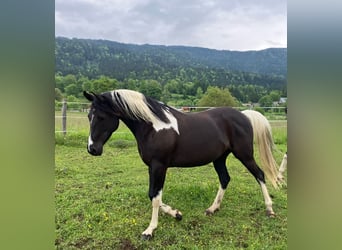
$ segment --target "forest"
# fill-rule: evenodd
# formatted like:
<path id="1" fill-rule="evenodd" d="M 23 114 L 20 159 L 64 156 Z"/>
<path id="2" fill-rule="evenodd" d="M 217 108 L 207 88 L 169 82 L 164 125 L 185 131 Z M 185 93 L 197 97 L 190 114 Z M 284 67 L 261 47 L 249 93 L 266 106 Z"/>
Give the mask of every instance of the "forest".
<path id="1" fill-rule="evenodd" d="M 237 106 L 243 103 L 259 103 L 263 106 L 269 106 L 281 97 L 287 97 L 287 48 L 271 48 L 266 50 L 241 52 L 237 51 L 222 51 L 203 48 L 180 46 L 146 45 L 123 44 L 111 41 L 57 37 L 55 49 L 55 83 L 56 101 L 61 101 L 64 97 L 70 102 L 83 101 L 82 90 L 93 91 L 99 93 L 113 89 L 124 88 L 136 90 L 174 106 L 195 106 L 199 104 L 208 91 L 220 93 L 228 92 L 233 98 L 232 106 Z"/>

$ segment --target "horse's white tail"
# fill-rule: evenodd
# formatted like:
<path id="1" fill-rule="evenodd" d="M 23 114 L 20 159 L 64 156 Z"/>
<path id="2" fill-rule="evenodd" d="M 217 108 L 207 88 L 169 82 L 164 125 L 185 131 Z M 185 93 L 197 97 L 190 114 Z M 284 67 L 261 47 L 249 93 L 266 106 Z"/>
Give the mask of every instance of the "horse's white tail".
<path id="1" fill-rule="evenodd" d="M 253 129 L 254 135 L 254 139 L 256 143 L 259 153 L 260 160 L 267 178 L 272 184 L 276 188 L 278 187 L 277 178 L 278 166 L 273 156 L 272 151 L 276 148 L 273 140 L 271 127 L 268 121 L 260 112 L 252 110 L 245 110 L 241 112 L 248 117 L 251 122 Z"/>

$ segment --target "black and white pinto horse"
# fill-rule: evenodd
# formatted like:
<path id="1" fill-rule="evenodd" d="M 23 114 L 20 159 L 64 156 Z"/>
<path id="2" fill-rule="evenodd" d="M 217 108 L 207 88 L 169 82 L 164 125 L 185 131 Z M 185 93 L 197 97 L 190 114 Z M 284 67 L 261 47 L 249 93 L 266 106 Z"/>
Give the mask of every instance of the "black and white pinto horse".
<path id="1" fill-rule="evenodd" d="M 191 167 L 205 165 L 212 162 L 219 178 L 220 184 L 216 197 L 210 207 L 205 211 L 209 215 L 218 211 L 230 178 L 226 165 L 226 159 L 230 153 L 240 160 L 255 178 L 260 185 L 266 207 L 266 214 L 272 218 L 275 214 L 272 208 L 272 201 L 265 183 L 264 173 L 259 167 L 254 159 L 253 140 L 254 134 L 261 139 L 259 143 L 260 157 L 264 159 L 263 164 L 266 175 L 273 186 L 277 188 L 277 167 L 269 159 L 273 158 L 265 148 L 267 140 L 263 130 L 258 130 L 243 113 L 232 108 L 226 107 L 215 108 L 202 112 L 186 114 L 178 111 L 164 104 L 135 91 L 121 89 L 99 94 L 84 92 L 84 96 L 92 103 L 88 116 L 90 124 L 90 131 L 87 148 L 88 152 L 95 156 L 102 155 L 103 146 L 118 127 L 119 120 L 123 121 L 132 132 L 136 139 L 140 156 L 144 163 L 148 166 L 149 174 L 149 197 L 152 203 L 152 217 L 149 225 L 142 234 L 143 239 L 150 239 L 157 226 L 159 209 L 177 219 L 182 219 L 182 213 L 162 202 L 162 191 L 168 167 Z"/>

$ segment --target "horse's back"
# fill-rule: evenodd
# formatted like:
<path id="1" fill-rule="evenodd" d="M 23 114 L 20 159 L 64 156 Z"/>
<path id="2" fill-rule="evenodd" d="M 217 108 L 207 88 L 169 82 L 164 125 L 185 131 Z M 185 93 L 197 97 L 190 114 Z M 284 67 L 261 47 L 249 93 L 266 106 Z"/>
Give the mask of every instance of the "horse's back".
<path id="1" fill-rule="evenodd" d="M 253 135 L 252 128 L 247 117 L 245 116 L 239 111 L 229 107 L 220 107 L 196 113 L 183 115 L 178 119 L 180 133 L 178 136 L 172 165 L 188 166 L 192 166 L 196 158 L 195 165 L 202 165 L 211 162 L 219 157 L 226 152 L 232 151 L 236 142 Z M 246 143 L 252 143 L 249 137 Z"/>

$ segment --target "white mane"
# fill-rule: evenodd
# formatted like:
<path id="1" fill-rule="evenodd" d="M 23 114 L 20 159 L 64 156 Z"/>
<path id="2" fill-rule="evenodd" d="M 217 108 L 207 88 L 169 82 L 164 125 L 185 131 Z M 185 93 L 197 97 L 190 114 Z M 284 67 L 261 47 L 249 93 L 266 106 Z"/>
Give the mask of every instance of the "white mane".
<path id="1" fill-rule="evenodd" d="M 151 110 L 148 106 L 145 100 L 145 96 L 142 94 L 138 92 L 126 89 L 121 89 L 117 90 L 111 91 L 113 101 L 117 102 L 119 98 L 118 93 L 120 95 L 122 102 L 123 100 L 122 105 L 123 105 L 125 110 L 130 111 L 133 118 L 137 118 L 140 119 L 154 123 L 158 121 L 160 121 L 160 119 L 153 114 Z"/>
<path id="2" fill-rule="evenodd" d="M 158 131 L 164 129 L 168 129 L 172 128 L 179 134 L 178 128 L 178 124 L 176 119 L 168 109 L 163 110 L 165 115 L 169 119 L 170 123 L 166 123 L 159 119 L 151 110 L 148 105 L 144 95 L 138 92 L 130 90 L 124 89 L 117 90 L 111 91 L 111 94 L 114 102 L 119 102 L 121 99 L 120 103 L 126 111 L 130 111 L 127 113 L 133 118 L 141 119 L 145 121 L 151 122 L 155 130 Z"/>

